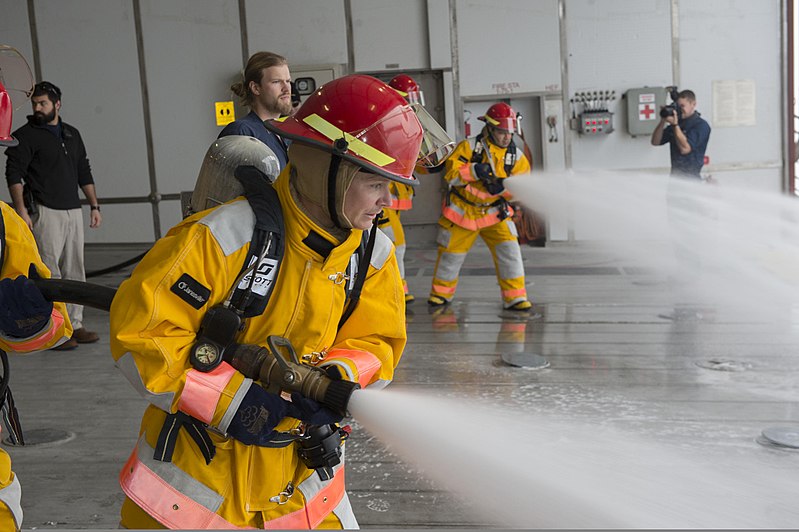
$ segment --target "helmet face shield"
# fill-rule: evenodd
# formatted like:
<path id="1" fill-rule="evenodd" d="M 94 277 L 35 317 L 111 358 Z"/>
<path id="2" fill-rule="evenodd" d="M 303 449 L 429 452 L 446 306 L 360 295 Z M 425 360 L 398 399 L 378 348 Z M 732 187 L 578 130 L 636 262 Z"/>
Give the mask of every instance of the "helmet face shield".
<path id="1" fill-rule="evenodd" d="M 424 132 L 417 163 L 423 167 L 430 168 L 438 166 L 444 162 L 454 150 L 455 143 L 439 123 L 419 104 L 414 103 L 410 106 L 416 114 L 423 128 Z"/>

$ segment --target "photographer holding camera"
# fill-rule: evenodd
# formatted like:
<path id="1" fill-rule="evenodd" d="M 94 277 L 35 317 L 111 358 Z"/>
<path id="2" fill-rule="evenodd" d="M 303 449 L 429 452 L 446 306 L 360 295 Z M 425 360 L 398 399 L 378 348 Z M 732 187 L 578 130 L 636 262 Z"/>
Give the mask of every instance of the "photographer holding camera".
<path id="1" fill-rule="evenodd" d="M 686 177 L 701 178 L 700 172 L 704 164 L 705 151 L 708 143 L 711 130 L 710 126 L 696 110 L 696 98 L 694 92 L 690 90 L 684 90 L 677 93 L 676 87 L 670 87 L 670 92 L 673 102 L 669 105 L 661 107 L 661 120 L 651 135 L 651 143 L 654 147 L 670 143 L 671 163 L 671 174 Z"/>

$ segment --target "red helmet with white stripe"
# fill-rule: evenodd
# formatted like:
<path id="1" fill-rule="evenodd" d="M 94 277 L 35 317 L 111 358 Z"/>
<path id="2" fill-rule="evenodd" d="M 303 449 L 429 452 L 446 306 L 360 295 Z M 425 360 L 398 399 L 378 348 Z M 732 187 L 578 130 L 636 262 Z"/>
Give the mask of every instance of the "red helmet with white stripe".
<path id="1" fill-rule="evenodd" d="M 389 85 L 403 96 L 410 103 L 418 103 L 424 106 L 425 105 L 423 92 L 414 79 L 408 75 L 404 74 L 399 74 L 390 80 Z"/>
<path id="2" fill-rule="evenodd" d="M 496 128 L 506 130 L 514 133 L 518 133 L 518 128 L 517 115 L 511 106 L 504 102 L 500 102 L 492 105 L 483 116 L 477 118 Z"/>

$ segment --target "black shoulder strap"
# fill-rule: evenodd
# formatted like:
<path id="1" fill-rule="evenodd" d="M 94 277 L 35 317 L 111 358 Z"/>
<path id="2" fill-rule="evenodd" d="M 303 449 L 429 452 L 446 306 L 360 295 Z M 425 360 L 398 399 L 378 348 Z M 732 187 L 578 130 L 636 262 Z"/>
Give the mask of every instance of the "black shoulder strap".
<path id="1" fill-rule="evenodd" d="M 244 194 L 255 214 L 255 226 L 246 261 L 242 266 L 238 282 L 231 299 L 231 305 L 240 311 L 244 317 L 252 317 L 263 313 L 270 298 L 284 253 L 284 239 L 285 227 L 282 210 L 277 193 L 266 176 L 254 166 L 239 166 L 234 174 L 244 188 Z M 253 266 L 252 271 L 245 275 L 245 271 Z"/>
<path id="2" fill-rule="evenodd" d="M 362 242 L 356 254 L 358 259 L 356 265 L 355 280 L 349 292 L 344 311 L 338 324 L 338 329 L 340 329 L 355 310 L 367 275 L 377 236 L 378 218 L 375 218 L 372 228 L 368 233 L 364 230 Z"/>
<path id="3" fill-rule="evenodd" d="M 517 155 L 517 148 L 512 139 L 506 151 L 504 166 L 506 176 L 510 176 L 516 161 Z M 483 135 L 482 132 L 476 136 L 470 163 L 478 163 L 483 162 L 483 153 L 484 151 L 482 141 Z M 490 157 L 490 154 L 486 154 L 487 157 Z"/>
<path id="4" fill-rule="evenodd" d="M 5 262 L 6 250 L 6 238 L 4 216 L 0 215 L 0 269 Z"/>

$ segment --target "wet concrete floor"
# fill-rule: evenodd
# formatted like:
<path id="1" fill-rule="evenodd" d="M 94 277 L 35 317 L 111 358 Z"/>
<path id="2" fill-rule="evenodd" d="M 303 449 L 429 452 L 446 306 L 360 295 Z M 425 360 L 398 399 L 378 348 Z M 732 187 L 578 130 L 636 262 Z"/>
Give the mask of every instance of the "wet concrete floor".
<path id="1" fill-rule="evenodd" d="M 408 309 L 408 345 L 392 385 L 409 389 L 475 392 L 522 407 L 533 404 L 572 419 L 608 419 L 615 425 L 680 445 L 706 448 L 708 453 L 758 455 L 765 467 L 799 469 L 799 453 L 756 443 L 768 427 L 799 427 L 799 402 L 796 395 L 796 334 L 799 327 L 787 313 L 784 323 L 754 321 L 676 294 L 663 276 L 578 244 L 523 249 L 529 294 L 536 305 L 532 314 L 520 316 L 502 311 L 490 255 L 481 243 L 467 257 L 455 302 L 431 314 L 425 303 L 436 258 L 435 249 L 409 249 L 406 258 L 408 284 L 418 299 Z M 86 326 L 100 333 L 101 341 L 66 352 L 52 351 L 11 358 L 11 385 L 25 433 L 46 443 L 22 446 L 6 446 L 23 487 L 24 530 L 116 529 L 122 496 L 116 477 L 134 444 L 144 402 L 115 368 L 109 352 L 107 313 L 86 308 Z M 348 491 L 361 528 L 478 528 L 499 526 L 490 518 L 465 511 L 467 505 L 425 478 L 424 473 L 398 460 L 376 439 L 356 429 L 348 445 Z M 138 254 L 142 248 L 87 248 L 88 271 L 104 268 Z M 549 367 L 541 369 L 518 368 L 502 360 L 523 361 L 531 354 L 541 356 Z M 91 282 L 115 287 L 132 269 L 92 278 Z"/>

